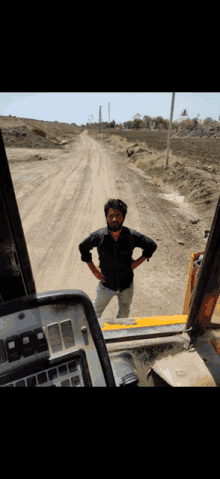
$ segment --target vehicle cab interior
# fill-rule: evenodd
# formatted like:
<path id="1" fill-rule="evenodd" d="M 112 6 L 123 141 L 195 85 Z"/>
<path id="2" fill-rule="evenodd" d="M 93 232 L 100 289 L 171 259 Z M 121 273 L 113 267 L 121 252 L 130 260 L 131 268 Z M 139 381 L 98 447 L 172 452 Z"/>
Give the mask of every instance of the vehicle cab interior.
<path id="1" fill-rule="evenodd" d="M 201 262 L 190 300 L 189 313 L 186 320 L 179 324 L 166 324 L 165 326 L 124 328 L 102 332 L 91 301 L 85 292 L 78 290 L 67 290 L 49 291 L 37 294 L 29 257 L 1 131 L 0 132 L 0 387 L 188 387 L 211 387 L 220 385 L 220 302 L 219 298 L 220 284 L 220 197 L 217 205 L 205 251 Z"/>

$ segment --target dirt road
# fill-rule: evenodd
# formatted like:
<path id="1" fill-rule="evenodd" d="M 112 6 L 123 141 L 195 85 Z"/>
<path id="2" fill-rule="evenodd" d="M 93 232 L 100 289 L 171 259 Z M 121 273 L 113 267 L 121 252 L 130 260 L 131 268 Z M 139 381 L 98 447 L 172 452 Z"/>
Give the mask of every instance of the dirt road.
<path id="1" fill-rule="evenodd" d="M 104 203 L 110 198 L 118 198 L 126 202 L 128 210 L 124 225 L 140 232 L 156 241 L 158 247 L 151 260 L 142 264 L 134 272 L 134 296 L 130 313 L 130 317 L 182 314 L 182 310 L 190 258 L 192 253 L 201 250 L 201 244 L 204 233 L 202 222 L 197 226 L 190 223 L 190 218 L 196 215 L 191 206 L 184 202 L 179 204 L 163 198 L 163 194 L 176 193 L 169 187 L 157 187 L 144 174 L 120 159 L 115 151 L 88 136 L 86 131 L 81 134 L 73 144 L 67 146 L 62 150 L 39 150 L 6 148 L 9 164 L 34 276 L 37 292 L 43 292 L 62 289 L 77 289 L 85 292 L 94 301 L 98 280 L 93 276 L 86 263 L 82 262 L 78 247 L 79 243 L 92 232 L 107 225 L 104 214 Z M 117 318 L 118 300 L 114 297 L 104 312 L 100 323 L 102 327 L 108 318 Z M 92 252 L 93 263 L 98 265 L 98 254 L 96 248 Z M 137 259 L 142 253 L 142 249 L 136 248 L 132 258 Z"/>

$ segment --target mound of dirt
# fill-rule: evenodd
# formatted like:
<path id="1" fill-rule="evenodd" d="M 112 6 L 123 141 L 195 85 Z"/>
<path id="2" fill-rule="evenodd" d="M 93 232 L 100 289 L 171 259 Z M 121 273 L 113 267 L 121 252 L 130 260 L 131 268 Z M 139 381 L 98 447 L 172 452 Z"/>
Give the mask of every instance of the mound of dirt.
<path id="1" fill-rule="evenodd" d="M 152 160 L 144 158 L 142 160 L 136 161 L 136 166 L 142 169 L 149 175 L 161 180 L 163 184 L 169 184 L 178 191 L 180 195 L 184 195 L 184 198 L 191 204 L 196 207 L 198 213 L 206 222 L 208 227 L 210 227 L 213 218 L 213 214 L 219 197 L 220 169 L 212 165 L 204 171 L 199 161 L 196 166 L 192 166 L 191 159 L 181 157 L 181 161 L 171 153 L 169 156 L 169 167 L 165 170 L 166 160 L 166 155 L 159 155 L 157 159 L 155 156 Z"/>
<path id="2" fill-rule="evenodd" d="M 23 148 L 46 148 L 53 149 L 60 148 L 61 142 L 64 141 L 73 142 L 78 134 L 81 133 L 82 129 L 73 124 L 73 125 L 65 123 L 53 122 L 30 119 L 5 116 L 0 116 L 0 127 L 2 131 L 4 143 L 6 147 Z"/>
<path id="3" fill-rule="evenodd" d="M 34 129 L 33 132 L 39 135 L 40 136 L 45 138 L 46 137 L 46 133 L 42 132 L 44 131 Z"/>
<path id="4" fill-rule="evenodd" d="M 12 146 L 10 147 L 25 148 L 59 148 L 60 144 L 56 140 L 52 141 L 46 138 L 46 133 L 44 137 L 35 132 L 28 129 L 26 125 L 20 126 L 6 129 L 5 127 L 1 130 L 5 146 L 7 147 Z"/>
<path id="5" fill-rule="evenodd" d="M 127 149 L 126 151 L 128 156 L 129 157 L 133 155 L 135 155 L 135 157 L 138 153 L 142 153 L 144 152 L 149 154 L 153 154 L 152 153 L 146 146 L 146 145 L 135 143 L 135 144 L 128 148 Z"/>

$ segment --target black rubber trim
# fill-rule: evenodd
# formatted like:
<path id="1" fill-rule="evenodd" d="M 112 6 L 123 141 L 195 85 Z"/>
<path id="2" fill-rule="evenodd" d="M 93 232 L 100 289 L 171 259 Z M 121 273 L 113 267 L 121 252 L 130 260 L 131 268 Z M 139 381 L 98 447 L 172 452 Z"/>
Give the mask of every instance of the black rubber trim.
<path id="1" fill-rule="evenodd" d="M 8 298 L 8 294 L 13 296 L 13 297 L 26 294 L 36 294 L 36 287 L 31 266 L 29 255 L 18 206 L 13 183 L 10 170 L 3 139 L 2 131 L 0 128 L 0 197 L 2 197 L 5 214 L 4 215 L 5 224 L 4 227 L 6 237 L 3 239 L 10 243 L 13 242 L 15 246 L 21 269 L 22 274 L 17 277 L 12 276 L 8 278 L 9 285 L 11 282 L 11 287 L 7 295 L 5 290 L 4 293 Z M 5 301 L 3 296 L 3 301 Z"/>

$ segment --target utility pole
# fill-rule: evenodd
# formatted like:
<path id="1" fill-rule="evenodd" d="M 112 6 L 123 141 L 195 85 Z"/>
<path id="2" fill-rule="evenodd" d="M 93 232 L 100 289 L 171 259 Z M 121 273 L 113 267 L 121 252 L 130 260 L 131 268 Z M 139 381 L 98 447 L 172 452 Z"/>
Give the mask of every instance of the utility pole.
<path id="1" fill-rule="evenodd" d="M 99 132 L 101 132 L 101 123 L 102 119 L 101 114 L 101 110 L 102 106 L 100 106 L 99 109 Z"/>
<path id="2" fill-rule="evenodd" d="M 166 167 L 164 168 L 168 168 L 168 160 L 170 144 L 170 136 L 172 127 L 172 123 L 173 113 L 174 105 L 175 93 L 172 93 L 171 111 L 170 116 L 170 120 L 168 136 L 167 150 L 166 163 Z"/>
<path id="3" fill-rule="evenodd" d="M 109 119 L 109 135 L 110 133 L 110 103 L 108 103 L 108 107 Z"/>
<path id="4" fill-rule="evenodd" d="M 89 115 L 90 119 L 90 123 L 89 124 L 91 128 L 91 117 L 93 122 L 93 115 Z"/>

